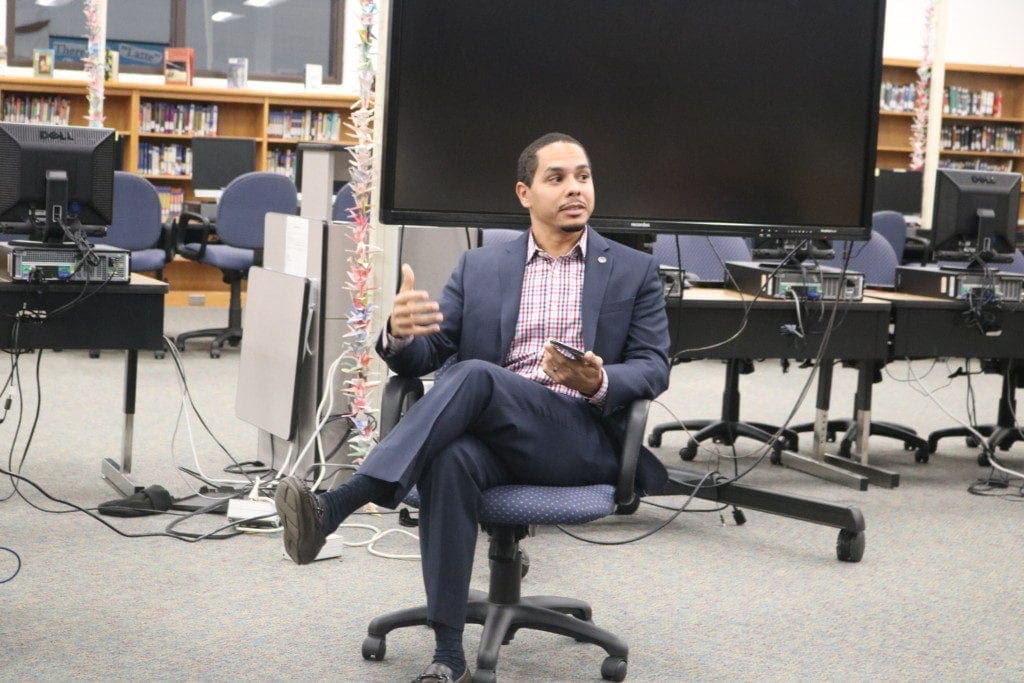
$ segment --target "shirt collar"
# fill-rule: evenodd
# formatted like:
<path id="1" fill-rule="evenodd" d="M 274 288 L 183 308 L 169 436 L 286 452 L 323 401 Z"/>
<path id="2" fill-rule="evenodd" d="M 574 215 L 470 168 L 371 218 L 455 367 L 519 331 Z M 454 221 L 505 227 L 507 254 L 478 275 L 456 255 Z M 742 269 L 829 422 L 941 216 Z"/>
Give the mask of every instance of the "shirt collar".
<path id="1" fill-rule="evenodd" d="M 531 229 L 528 233 L 528 242 L 526 262 L 529 263 L 540 249 L 533 237 Z M 583 258 L 585 261 L 587 248 L 587 242 L 589 230 L 589 225 L 583 231 L 580 239 L 573 248 L 574 249 L 578 247 Z M 570 249 L 570 254 L 573 252 Z"/>

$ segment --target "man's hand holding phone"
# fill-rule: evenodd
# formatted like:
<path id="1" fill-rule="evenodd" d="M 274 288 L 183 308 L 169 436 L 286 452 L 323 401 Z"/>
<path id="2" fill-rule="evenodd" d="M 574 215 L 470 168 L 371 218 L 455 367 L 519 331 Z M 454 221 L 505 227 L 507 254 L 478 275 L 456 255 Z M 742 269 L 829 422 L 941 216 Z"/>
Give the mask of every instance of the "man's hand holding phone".
<path id="1" fill-rule="evenodd" d="M 440 331 L 440 324 L 443 318 L 437 302 L 430 299 L 428 292 L 414 289 L 414 272 L 409 264 L 402 264 L 402 282 L 398 293 L 395 298 L 392 312 L 389 321 L 389 331 L 392 336 L 398 339 L 432 334 Z"/>
<path id="2" fill-rule="evenodd" d="M 546 374 L 557 382 L 575 390 L 586 396 L 591 396 L 599 390 L 603 382 L 603 360 L 591 351 L 583 351 L 553 339 L 545 343 L 542 358 L 542 368 Z"/>

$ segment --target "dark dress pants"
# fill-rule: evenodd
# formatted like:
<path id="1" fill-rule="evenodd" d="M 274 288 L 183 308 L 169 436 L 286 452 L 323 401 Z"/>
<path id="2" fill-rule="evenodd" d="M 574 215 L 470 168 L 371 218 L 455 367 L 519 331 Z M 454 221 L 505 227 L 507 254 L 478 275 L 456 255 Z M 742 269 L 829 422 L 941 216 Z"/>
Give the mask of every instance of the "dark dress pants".
<path id="1" fill-rule="evenodd" d="M 595 411 L 585 400 L 565 396 L 496 365 L 478 360 L 469 360 L 452 365 L 370 453 L 359 470 L 361 474 L 396 484 L 393 497 L 375 502 L 395 508 L 414 484 L 420 493 L 420 542 L 429 620 L 460 628 L 464 623 L 478 523 L 478 511 L 482 490 L 509 483 L 561 486 L 613 483 L 618 471 L 617 454 Z"/>

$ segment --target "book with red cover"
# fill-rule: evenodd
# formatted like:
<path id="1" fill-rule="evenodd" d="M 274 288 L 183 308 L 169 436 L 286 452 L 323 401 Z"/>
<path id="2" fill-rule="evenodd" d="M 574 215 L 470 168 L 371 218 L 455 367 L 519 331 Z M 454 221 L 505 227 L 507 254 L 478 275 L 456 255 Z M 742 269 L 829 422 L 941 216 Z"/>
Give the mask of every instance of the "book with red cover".
<path id="1" fill-rule="evenodd" d="M 182 47 L 169 47 L 164 49 L 165 55 L 165 83 L 176 85 L 192 85 L 194 69 L 194 49 Z"/>

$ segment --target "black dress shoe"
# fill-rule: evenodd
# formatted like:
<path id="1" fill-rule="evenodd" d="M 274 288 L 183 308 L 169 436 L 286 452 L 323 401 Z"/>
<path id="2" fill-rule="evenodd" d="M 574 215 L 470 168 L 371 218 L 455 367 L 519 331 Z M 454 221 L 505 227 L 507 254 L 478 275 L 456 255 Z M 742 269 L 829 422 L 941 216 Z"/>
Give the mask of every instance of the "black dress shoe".
<path id="1" fill-rule="evenodd" d="M 290 558 L 298 564 L 307 564 L 313 562 L 325 543 L 326 537 L 323 531 L 324 513 L 316 496 L 303 482 L 294 477 L 287 477 L 279 482 L 275 494 L 275 506 L 284 530 L 284 541 L 285 549 Z"/>
<path id="2" fill-rule="evenodd" d="M 431 663 L 417 678 L 413 679 L 412 683 L 470 683 L 471 679 L 468 666 L 461 676 L 456 679 L 453 675 L 451 668 L 446 665 L 438 663 Z"/>

